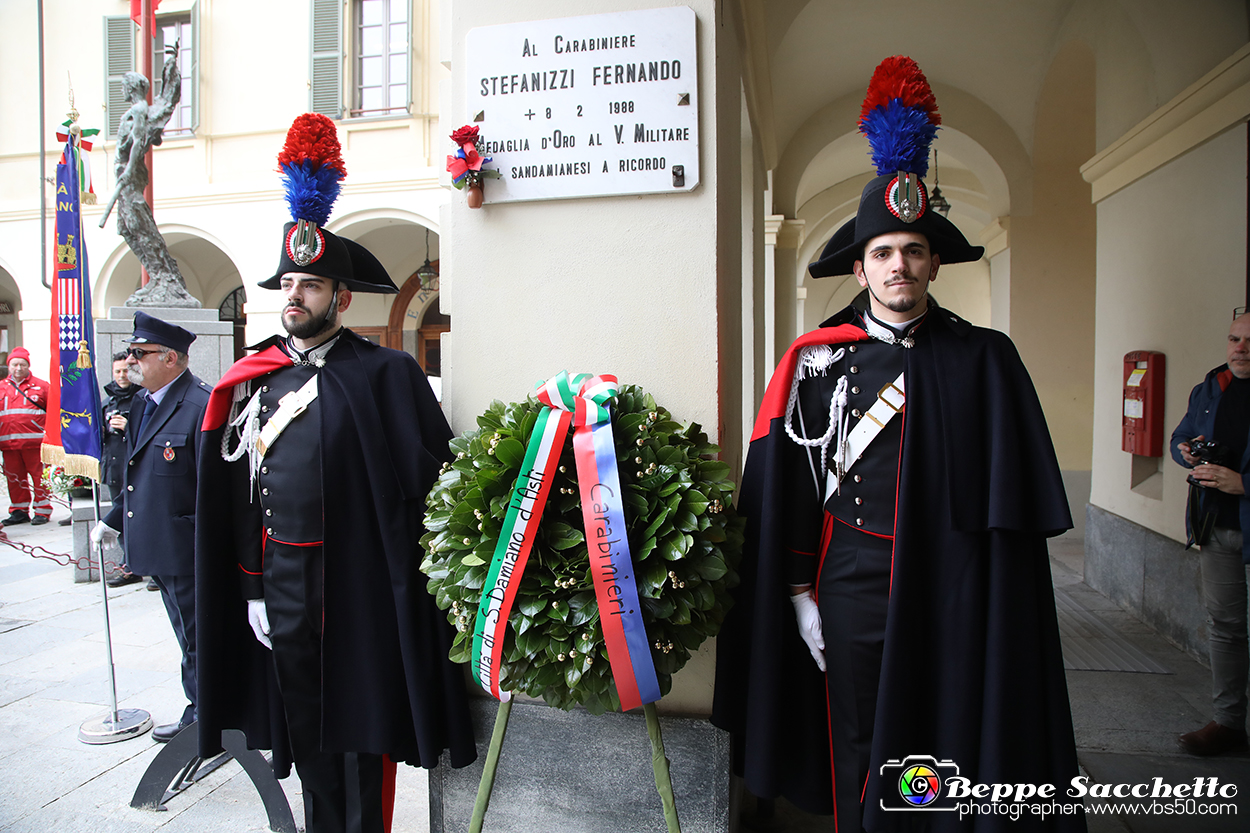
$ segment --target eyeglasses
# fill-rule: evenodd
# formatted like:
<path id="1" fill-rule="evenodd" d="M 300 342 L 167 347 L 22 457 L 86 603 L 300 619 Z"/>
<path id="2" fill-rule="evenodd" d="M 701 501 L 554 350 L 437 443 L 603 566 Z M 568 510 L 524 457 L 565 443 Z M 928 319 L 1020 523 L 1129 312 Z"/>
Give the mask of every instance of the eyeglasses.
<path id="1" fill-rule="evenodd" d="M 144 350 L 132 347 L 127 349 L 126 352 L 129 356 L 137 361 L 142 361 L 143 357 L 150 354 L 167 352 L 168 351 L 159 349 L 149 350 Z"/>

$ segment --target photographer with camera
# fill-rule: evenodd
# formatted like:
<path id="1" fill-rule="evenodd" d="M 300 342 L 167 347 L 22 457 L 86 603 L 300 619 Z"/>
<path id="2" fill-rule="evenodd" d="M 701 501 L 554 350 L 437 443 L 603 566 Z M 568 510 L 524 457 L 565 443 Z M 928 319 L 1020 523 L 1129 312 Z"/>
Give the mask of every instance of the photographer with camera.
<path id="1" fill-rule="evenodd" d="M 116 499 L 121 489 L 122 479 L 127 457 L 126 438 L 125 434 L 132 398 L 143 388 L 131 382 L 127 373 L 127 352 L 121 351 L 112 356 L 112 380 L 103 387 L 106 397 L 102 403 L 102 423 L 105 432 L 103 443 L 100 473 L 100 482 L 107 487 L 106 496 L 111 500 Z M 117 589 L 143 580 L 143 576 L 131 572 L 124 560 L 119 572 L 107 580 L 108 585 Z M 159 590 L 158 586 L 150 580 L 149 590 Z"/>
<path id="2" fill-rule="evenodd" d="M 1171 437 L 1172 456 L 1178 463 L 1192 469 L 1186 521 L 1189 546 L 1199 545 L 1204 599 L 1209 619 L 1209 650 L 1212 678 L 1214 719 L 1203 728 L 1179 737 L 1182 750 L 1202 757 L 1246 749 L 1247 681 L 1250 658 L 1247 625 L 1247 564 L 1250 558 L 1243 532 L 1250 523 L 1250 501 L 1247 497 L 1246 478 L 1250 468 L 1247 440 L 1250 436 L 1250 317 L 1243 314 L 1233 319 L 1227 342 L 1227 364 L 1214 368 L 1191 393 L 1187 413 Z"/>

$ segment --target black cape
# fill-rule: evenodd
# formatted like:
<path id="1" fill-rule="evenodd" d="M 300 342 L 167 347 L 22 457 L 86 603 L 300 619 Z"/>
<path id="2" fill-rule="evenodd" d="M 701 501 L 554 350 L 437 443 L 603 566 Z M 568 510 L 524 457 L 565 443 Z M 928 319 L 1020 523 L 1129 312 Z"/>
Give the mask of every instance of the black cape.
<path id="1" fill-rule="evenodd" d="M 879 774 L 882 763 L 921 754 L 952 760 L 972 783 L 1054 783 L 1060 802 L 1078 768 L 1045 540 L 1072 526 L 1054 451 L 1035 390 L 1010 340 L 935 307 L 925 323 L 930 332 L 906 356 L 907 390 L 891 587 L 869 776 L 863 800 L 865 830 L 899 829 L 926 821 L 935 829 L 1084 829 L 1084 815 L 1037 817 L 980 816 L 960 822 L 956 813 L 884 812 L 879 807 L 898 783 Z M 784 796 L 808 812 L 833 812 L 827 709 L 824 680 L 798 633 L 785 579 L 784 508 L 788 489 L 803 475 L 783 470 L 784 414 L 799 347 L 866 339 L 847 309 L 792 345 L 770 383 L 748 452 L 739 506 L 748 522 L 741 584 L 718 640 L 713 723 L 732 733 L 735 768 L 756 796 Z"/>
<path id="2" fill-rule="evenodd" d="M 426 588 L 426 578 L 419 570 L 425 497 L 443 462 L 452 458 L 447 446 L 452 434 L 426 378 L 412 357 L 375 345 L 345 330 L 320 373 L 324 515 L 323 750 L 334 752 L 365 751 L 427 768 L 437 765 L 441 751 L 448 748 L 452 766 L 464 766 L 476 758 L 462 669 L 447 659 L 454 632 Z M 223 426 L 206 432 L 200 460 L 196 560 L 200 690 L 198 708 L 201 755 L 208 756 L 219 750 L 222 729 L 242 728 L 252 748 L 274 750 L 274 771 L 284 778 L 290 768 L 289 742 L 270 652 L 258 643 L 250 629 L 239 577 L 239 547 L 261 547 L 260 502 L 249 502 L 247 456 L 228 464 L 221 456 Z M 278 343 L 276 336 L 256 349 Z"/>

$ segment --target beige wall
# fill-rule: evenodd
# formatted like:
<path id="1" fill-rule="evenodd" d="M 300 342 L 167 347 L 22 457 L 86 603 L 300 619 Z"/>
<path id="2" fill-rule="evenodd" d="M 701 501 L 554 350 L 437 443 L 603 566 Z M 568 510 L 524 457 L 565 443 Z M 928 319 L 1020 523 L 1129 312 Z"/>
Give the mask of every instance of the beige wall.
<path id="1" fill-rule="evenodd" d="M 1082 44 L 1072 41 L 1055 58 L 1038 100 L 1033 162 L 1034 176 L 1032 212 L 1011 216 L 1010 293 L 1010 332 L 1038 391 L 1062 469 L 1085 471 L 1090 469 L 1092 434 L 1093 379 L 1095 211 L 1090 202 L 1090 185 L 1080 176 L 1080 165 L 1094 153 L 1094 55 Z"/>
<path id="2" fill-rule="evenodd" d="M 194 137 L 170 137 L 154 154 L 155 217 L 193 295 L 212 308 L 241 281 L 248 293 L 248 339 L 255 342 L 279 329 L 278 294 L 255 287 L 276 265 L 282 225 L 289 218 L 275 167 L 290 122 L 309 107 L 309 3 L 305 0 L 197 0 L 200 29 L 200 120 Z M 103 20 L 106 15 L 129 15 L 129 0 L 45 0 L 47 158 L 39 160 L 36 22 L 33 3 L 0 3 L 0 79 L 0 186 L 0 267 L 18 287 L 21 326 L 36 368 L 47 368 L 50 295 L 40 282 L 39 174 L 53 175 L 60 148 L 52 134 L 66 115 L 70 79 L 82 127 L 104 128 Z M 348 175 L 329 227 L 354 237 L 386 222 L 407 227 L 410 240 L 378 254 L 398 284 L 413 272 L 424 256 L 423 226 L 437 229 L 438 208 L 450 197 L 438 180 L 447 141 L 437 134 L 437 119 L 420 115 L 438 111 L 436 77 L 447 71 L 428 57 L 437 38 L 438 10 L 435 0 L 411 0 L 413 32 L 412 118 L 341 121 L 339 133 Z M 100 205 L 84 207 L 84 236 L 88 249 L 96 317 L 103 317 L 138 285 L 138 262 L 115 230 L 115 220 L 98 229 L 102 208 L 114 185 L 115 142 L 97 138 L 89 157 Z M 384 326 L 390 300 L 360 299 L 348 313 L 350 325 Z M 163 0 L 160 14 L 188 11 L 192 0 Z"/>
<path id="3" fill-rule="evenodd" d="M 741 292 L 740 79 L 724 39 L 734 37 L 732 20 L 721 16 L 718 1 L 685 2 L 698 16 L 700 162 L 701 182 L 691 193 L 510 203 L 469 210 L 458 193 L 443 214 L 442 310 L 453 317 L 453 330 L 443 338 L 444 402 L 454 431 L 465 431 L 493 399 L 513 401 L 525 398 L 537 382 L 562 370 L 616 374 L 623 383 L 641 385 L 680 420 L 698 422 L 730 451 L 740 446 Z M 473 25 L 586 14 L 581 2 L 546 2 L 538 9 L 504 0 L 452 4 L 452 74 L 441 132 L 446 133 L 469 120 L 464 91 L 464 38 Z M 682 671 L 661 707 L 673 712 L 705 712 L 710 708 L 713 656 L 709 645 Z M 654 0 L 596 4 L 595 12 L 653 8 Z"/>
<path id="4" fill-rule="evenodd" d="M 1130 489 L 1131 456 L 1121 450 L 1122 357 L 1131 350 L 1156 350 L 1167 354 L 1164 445 L 1185 413 L 1189 392 L 1210 369 L 1224 362 L 1226 337 L 1233 307 L 1246 303 L 1246 127 L 1239 124 L 1098 204 L 1098 289 L 1096 306 L 1100 332 L 1095 346 L 1094 459 L 1091 503 L 1176 540 L 1184 540 L 1183 514 L 1187 487 L 1183 470 L 1166 455 L 1162 464 L 1160 500 Z"/>

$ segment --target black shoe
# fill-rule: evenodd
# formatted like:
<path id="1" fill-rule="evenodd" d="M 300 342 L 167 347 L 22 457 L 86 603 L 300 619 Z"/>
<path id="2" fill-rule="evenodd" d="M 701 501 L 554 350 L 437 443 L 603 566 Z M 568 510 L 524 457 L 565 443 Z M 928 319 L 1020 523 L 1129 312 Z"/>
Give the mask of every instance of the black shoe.
<path id="1" fill-rule="evenodd" d="M 8 526 L 27 523 L 31 520 L 27 512 L 23 510 L 14 510 L 7 518 L 0 522 L 0 525 Z"/>
<path id="2" fill-rule="evenodd" d="M 58 526 L 70 526 L 73 522 L 72 516 L 68 518 L 65 518 L 58 521 Z"/>
<path id="3" fill-rule="evenodd" d="M 146 585 L 146 589 L 150 591 L 157 591 L 160 589 L 158 584 L 155 582 L 154 578 L 149 577 Z"/>
<path id="4" fill-rule="evenodd" d="M 30 522 L 32 526 L 37 526 L 47 524 L 49 523 L 50 518 L 46 516 L 35 516 Z"/>
<path id="5" fill-rule="evenodd" d="M 160 725 L 155 727 L 152 732 L 152 739 L 158 743 L 165 743 L 170 741 L 183 730 L 190 726 L 193 721 L 183 719 L 178 722 Z"/>
<path id="6" fill-rule="evenodd" d="M 112 588 L 118 588 L 143 581 L 144 577 L 140 575 L 129 572 L 124 572 L 116 575 L 106 581 L 107 585 Z"/>

